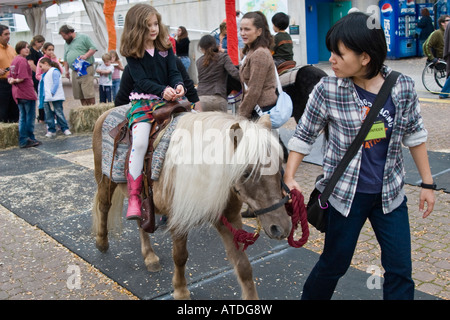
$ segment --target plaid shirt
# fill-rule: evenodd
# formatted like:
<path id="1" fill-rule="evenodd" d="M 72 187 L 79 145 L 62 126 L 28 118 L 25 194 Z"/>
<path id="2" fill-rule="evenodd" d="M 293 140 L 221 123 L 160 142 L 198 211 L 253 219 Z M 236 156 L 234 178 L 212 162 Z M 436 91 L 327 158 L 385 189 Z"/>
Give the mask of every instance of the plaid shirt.
<path id="1" fill-rule="evenodd" d="M 324 178 L 317 182 L 316 186 L 318 190 L 322 192 L 338 164 L 356 136 L 362 125 L 362 105 L 356 91 L 353 81 L 349 78 L 324 77 L 315 87 L 310 96 L 304 113 L 298 124 L 294 135 L 289 142 L 288 149 L 307 155 L 311 152 L 313 143 L 324 127 L 328 124 L 329 130 L 329 140 L 325 145 L 323 164 Z M 392 90 L 391 96 L 395 107 L 395 115 L 393 129 L 389 144 L 384 171 L 382 191 L 382 202 L 384 214 L 390 212 L 400 205 L 404 198 L 404 169 L 402 149 L 402 144 L 408 147 L 419 145 L 427 140 L 427 134 L 420 112 L 420 107 L 413 80 L 408 76 L 400 75 Z M 329 199 L 330 204 L 345 216 L 348 216 L 356 190 L 362 157 L 362 146 L 341 177 Z M 392 70 L 384 66 L 381 73 L 385 78 Z"/>

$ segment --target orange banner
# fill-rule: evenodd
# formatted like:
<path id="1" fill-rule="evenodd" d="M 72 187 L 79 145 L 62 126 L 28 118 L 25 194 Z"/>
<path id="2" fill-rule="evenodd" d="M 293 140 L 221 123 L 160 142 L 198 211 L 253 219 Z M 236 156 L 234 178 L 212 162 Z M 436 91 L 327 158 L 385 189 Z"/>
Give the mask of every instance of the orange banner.
<path id="1" fill-rule="evenodd" d="M 112 50 L 116 50 L 117 43 L 116 42 L 116 34 L 115 25 L 114 14 L 117 0 L 104 0 L 104 6 L 103 10 L 105 17 L 106 24 L 108 35 L 108 51 Z"/>

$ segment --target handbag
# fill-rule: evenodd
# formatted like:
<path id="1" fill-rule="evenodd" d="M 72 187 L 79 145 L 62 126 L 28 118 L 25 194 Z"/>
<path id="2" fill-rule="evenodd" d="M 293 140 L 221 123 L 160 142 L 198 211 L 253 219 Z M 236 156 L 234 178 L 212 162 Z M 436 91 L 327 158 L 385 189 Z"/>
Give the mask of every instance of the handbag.
<path id="1" fill-rule="evenodd" d="M 307 207 L 307 216 L 308 222 L 321 232 L 326 232 L 328 224 L 328 199 L 337 183 L 347 167 L 349 162 L 351 161 L 360 148 L 364 140 L 369 132 L 371 127 L 390 94 L 392 88 L 400 74 L 396 71 L 392 71 L 385 80 L 360 130 L 334 172 L 328 183 L 322 193 L 316 188 L 312 192 L 306 207 Z M 323 175 L 319 175 L 316 180 L 316 182 L 323 178 Z"/>
<path id="2" fill-rule="evenodd" d="M 268 111 L 266 113 L 270 115 L 271 124 L 273 129 L 279 128 L 287 122 L 291 118 L 293 109 L 293 103 L 290 97 L 287 93 L 283 91 L 281 83 L 276 68 L 275 69 L 275 73 L 277 81 L 278 92 L 278 96 L 276 105 Z"/>

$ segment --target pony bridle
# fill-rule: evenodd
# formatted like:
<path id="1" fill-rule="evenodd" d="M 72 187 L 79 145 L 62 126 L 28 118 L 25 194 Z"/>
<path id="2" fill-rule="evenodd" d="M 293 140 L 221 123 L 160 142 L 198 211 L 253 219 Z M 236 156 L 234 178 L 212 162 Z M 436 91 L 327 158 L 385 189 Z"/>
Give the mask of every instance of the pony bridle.
<path id="1" fill-rule="evenodd" d="M 286 184 L 284 182 L 283 176 L 283 171 L 282 169 L 281 180 L 281 187 L 285 190 L 286 194 L 287 195 L 278 202 L 268 207 L 262 209 L 256 210 L 250 209 L 250 205 L 248 210 L 254 214 L 257 217 L 275 210 L 281 207 L 287 203 L 291 198 L 291 194 L 290 190 Z M 235 193 L 239 195 L 239 190 L 234 187 L 233 188 Z"/>
<path id="2" fill-rule="evenodd" d="M 256 210 L 252 210 L 255 216 L 257 217 L 275 210 L 288 203 L 288 202 L 292 197 L 292 203 L 289 203 L 286 207 L 287 214 L 291 217 L 292 224 L 292 228 L 288 237 L 288 241 L 289 245 L 296 248 L 300 248 L 307 242 L 309 234 L 307 217 L 307 213 L 302 194 L 297 190 L 290 191 L 283 178 L 284 174 L 282 167 L 281 169 L 281 186 L 286 193 L 286 196 L 277 203 L 263 209 Z M 244 230 L 235 230 L 232 225 L 228 222 L 224 216 L 222 216 L 222 221 L 227 228 L 232 232 L 236 248 L 238 248 L 238 243 L 244 243 L 244 252 L 248 245 L 255 243 L 254 242 L 258 239 L 261 228 L 260 219 L 256 219 L 258 224 L 254 234 L 249 233 Z M 298 240 L 294 240 L 294 233 L 300 223 L 302 230 L 302 237 Z M 233 187 L 235 193 L 239 196 L 239 190 Z"/>

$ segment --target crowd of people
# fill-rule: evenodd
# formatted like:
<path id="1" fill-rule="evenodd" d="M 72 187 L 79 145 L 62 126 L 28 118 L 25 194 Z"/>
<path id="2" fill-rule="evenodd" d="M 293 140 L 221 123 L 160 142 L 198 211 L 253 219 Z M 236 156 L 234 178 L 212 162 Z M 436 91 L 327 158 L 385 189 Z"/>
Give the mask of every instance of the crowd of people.
<path id="1" fill-rule="evenodd" d="M 286 30 L 289 25 L 289 16 L 280 12 L 272 18 L 272 27 L 276 34 L 272 36 L 267 17 L 259 11 L 245 13 L 238 22 L 242 58 L 238 67 L 234 65 L 227 53 L 227 33 L 226 22 L 221 23 L 218 36 L 205 35 L 200 39 L 199 48 L 203 54 L 196 62 L 199 80 L 197 90 L 187 72 L 190 67 L 189 38 L 185 27 L 179 26 L 175 43 L 171 38 L 159 12 L 149 4 L 140 3 L 131 7 L 126 15 L 119 54 L 127 61 L 124 69 L 115 52 L 102 55 L 103 63 L 96 70 L 99 76 L 100 100 L 114 99 L 116 105 L 131 104 L 127 117 L 133 139 L 127 174 L 129 198 L 126 219 L 141 219 L 141 193 L 143 185 L 143 163 L 147 148 L 154 110 L 170 102 L 186 97 L 197 111 L 227 111 L 227 78 L 231 77 L 242 84 L 243 96 L 237 115 L 253 120 L 259 117 L 258 110 L 268 113 L 278 100 L 276 73 L 277 65 L 293 59 L 292 40 Z M 413 83 L 410 77 L 401 74 L 377 119 L 377 128 L 382 127 L 382 134 L 366 141 L 349 166 L 330 197 L 328 225 L 323 253 L 306 281 L 303 294 L 303 299 L 330 299 L 338 281 L 348 269 L 361 228 L 368 218 L 371 222 L 382 250 L 382 264 L 385 269 L 384 294 L 385 299 L 413 299 L 414 283 L 411 276 L 411 247 L 406 198 L 402 188 L 404 183 L 401 144 L 408 146 L 423 181 L 419 207 L 427 218 L 433 209 L 434 203 L 433 183 L 425 145 L 427 137 Z M 387 53 L 386 40 L 382 29 L 366 27 L 368 16 L 361 12 L 352 12 L 340 19 L 327 33 L 326 44 L 331 54 L 330 61 L 336 76 L 324 77 L 312 92 L 304 113 L 289 144 L 290 152 L 283 181 L 289 188 L 301 190 L 294 176 L 305 155 L 309 153 L 316 138 L 326 126 L 330 130 L 324 156 L 323 176 L 316 184 L 317 189 L 323 190 L 340 160 L 356 135 L 386 78 L 393 71 L 384 65 Z M 84 104 L 95 104 L 93 56 L 97 50 L 91 39 L 67 26 L 62 26 L 59 32 L 66 42 L 63 69 L 56 63 L 51 44 L 42 43 L 45 56 L 37 60 L 34 77 L 41 77 L 36 93 L 32 69 L 26 61 L 31 52 L 27 42 L 19 42 L 14 53 L 8 44 L 10 30 L 0 28 L 0 99 L 12 103 L 2 108 L 1 121 L 14 121 L 19 118 L 11 104 L 18 103 L 20 112 L 20 147 L 39 145 L 33 134 L 35 102 L 38 98 L 43 103 L 49 136 L 54 136 L 54 117 L 64 133 L 70 134 L 62 112 L 63 92 L 61 88 L 61 74 L 65 69 L 65 76 L 72 79 L 74 97 Z M 117 70 L 123 71 L 119 89 L 115 94 L 114 83 L 117 79 Z M 6 84 L 12 86 L 12 98 L 6 98 Z M 42 39 L 36 38 L 32 46 L 38 52 Z M 448 22 L 445 17 L 439 24 L 445 27 Z M 8 70 L 4 60 L 11 57 Z M 76 59 L 89 62 L 85 66 Z M 54 114 L 49 109 L 50 102 L 54 108 Z"/>
<path id="2" fill-rule="evenodd" d="M 81 105 L 94 105 L 96 95 L 93 77 L 98 74 L 99 102 L 129 103 L 130 99 L 119 94 L 121 79 L 124 75 L 127 79 L 131 74 L 124 66 L 117 52 L 113 50 L 102 55 L 102 62 L 95 67 L 94 55 L 98 51 L 96 45 L 88 35 L 76 31 L 69 25 L 60 26 L 59 34 L 65 42 L 62 63 L 55 53 L 55 46 L 41 35 L 34 36 L 30 43 L 21 42 L 18 48 L 13 48 L 10 44 L 10 29 L 0 24 L 0 96 L 6 105 L 0 109 L 0 122 L 19 122 L 19 147 L 26 148 L 42 144 L 34 138 L 34 119 L 47 126 L 46 138 L 55 137 L 58 128 L 66 135 L 71 135 L 63 112 L 64 92 L 62 85 L 62 76 L 70 80 L 74 99 L 80 101 Z M 196 105 L 196 110 L 216 110 L 227 111 L 227 84 L 229 77 L 240 83 L 239 67 L 233 65 L 227 53 L 227 28 L 225 19 L 220 25 L 220 31 L 212 40 L 210 35 L 201 38 L 199 48 L 205 55 L 198 59 L 196 65 L 199 76 L 197 89 L 194 85 L 188 74 L 191 63 L 189 52 L 190 41 L 187 29 L 179 25 L 176 36 L 172 37 L 165 26 L 160 26 L 166 31 L 161 33 L 168 38 L 171 45 L 171 51 L 175 54 L 177 69 L 183 76 L 183 84 L 191 86 L 185 96 Z M 265 57 L 275 61 L 277 65 L 286 60 L 293 60 L 292 41 L 285 30 L 289 24 L 289 16 L 283 13 L 277 13 L 273 20 L 273 29 L 277 34 L 273 43 L 269 28 L 265 28 L 265 40 L 259 52 L 265 52 Z M 265 84 L 254 77 L 245 79 L 244 83 L 246 87 L 251 86 L 250 93 L 244 97 L 242 110 L 248 109 L 245 115 L 249 116 L 248 111 L 254 108 L 257 102 L 265 111 L 271 108 L 276 101 L 274 77 L 260 77 L 260 79 L 268 79 L 268 83 L 260 87 L 258 83 Z M 246 52 L 248 59 L 246 64 L 255 59 L 254 70 L 260 69 L 260 75 L 271 65 L 257 59 L 258 53 L 252 57 Z M 241 33 L 238 32 L 240 57 L 243 57 L 244 44 Z M 40 62 L 43 58 L 47 58 L 44 63 L 43 69 Z M 237 11 L 237 24 L 241 13 Z M 35 109 L 37 104 L 37 114 L 32 114 Z M 268 26 L 264 16 L 264 27 Z M 46 90 L 46 86 L 52 86 L 51 90 Z M 243 70 L 251 71 L 244 66 Z M 256 97 L 255 104 L 251 101 Z M 255 49 L 261 45 L 257 44 Z"/>

